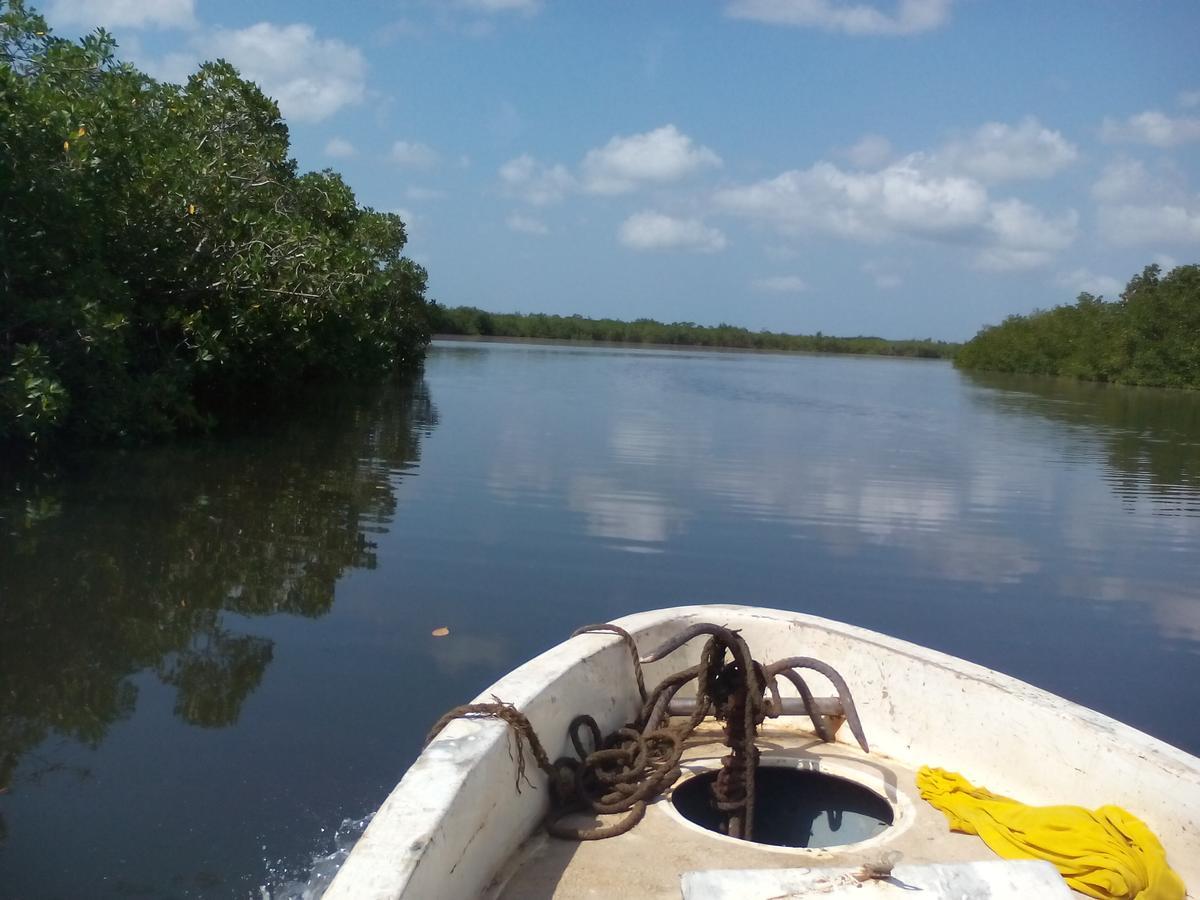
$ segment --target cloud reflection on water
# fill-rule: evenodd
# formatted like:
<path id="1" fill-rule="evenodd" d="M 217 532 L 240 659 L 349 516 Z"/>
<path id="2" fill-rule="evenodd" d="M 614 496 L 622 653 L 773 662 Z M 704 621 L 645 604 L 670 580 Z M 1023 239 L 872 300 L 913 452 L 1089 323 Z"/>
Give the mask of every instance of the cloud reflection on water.
<path id="1" fill-rule="evenodd" d="M 879 361 L 712 355 L 698 359 L 648 355 L 608 359 L 598 356 L 586 412 L 560 409 L 555 434 L 541 411 L 530 411 L 521 437 L 509 433 L 523 422 L 507 421 L 489 481 L 494 497 L 514 510 L 534 504 L 575 516 L 540 526 L 570 529 L 623 551 L 682 554 L 686 559 L 718 550 L 736 564 L 752 562 L 785 572 L 846 559 L 874 577 L 970 585 L 989 592 L 1026 584 L 1032 602 L 1049 590 L 1099 602 L 1145 603 L 1162 629 L 1192 636 L 1199 600 L 1185 588 L 1153 589 L 1127 576 L 1118 584 L 1104 581 L 1107 570 L 1134 571 L 1154 558 L 1200 545 L 1199 459 L 1189 459 L 1188 446 L 1200 446 L 1196 417 L 1178 412 L 1190 398 L 1096 394 L 1089 388 L 1028 396 L 964 378 L 948 368 Z M 760 554 L 790 542 L 802 563 L 772 562 Z M 586 360 L 564 354 L 562 362 L 584 368 Z"/>
<path id="2" fill-rule="evenodd" d="M 590 536 L 619 542 L 622 549 L 634 552 L 662 552 L 662 546 L 671 536 L 684 530 L 688 513 L 677 508 L 664 497 L 651 491 L 623 488 L 616 479 L 585 475 L 570 477 L 567 495 L 570 509 L 584 514 L 586 522 L 586 531 Z"/>

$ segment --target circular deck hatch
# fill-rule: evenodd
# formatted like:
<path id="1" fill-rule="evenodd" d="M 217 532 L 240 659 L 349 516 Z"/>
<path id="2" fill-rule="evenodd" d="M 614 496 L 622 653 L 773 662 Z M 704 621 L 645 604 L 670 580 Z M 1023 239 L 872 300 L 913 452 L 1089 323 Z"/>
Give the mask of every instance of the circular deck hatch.
<path id="1" fill-rule="evenodd" d="M 819 771 L 763 764 L 756 772 L 754 842 L 792 848 L 821 848 L 860 843 L 878 835 L 894 823 L 894 812 L 888 801 L 863 785 Z M 692 777 L 675 788 L 671 799 L 679 813 L 687 820 L 720 834 L 723 819 L 712 806 L 710 788 L 718 773 L 710 771 Z"/>

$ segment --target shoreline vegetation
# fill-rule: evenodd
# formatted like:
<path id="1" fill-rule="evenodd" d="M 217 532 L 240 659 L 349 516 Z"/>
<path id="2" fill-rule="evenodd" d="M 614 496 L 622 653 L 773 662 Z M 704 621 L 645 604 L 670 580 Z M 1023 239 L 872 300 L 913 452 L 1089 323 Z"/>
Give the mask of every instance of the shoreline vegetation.
<path id="1" fill-rule="evenodd" d="M 209 429 L 231 411 L 294 395 L 298 386 L 349 380 L 376 383 L 389 373 L 417 367 L 429 338 L 424 269 L 401 254 L 408 237 L 400 217 L 361 206 L 344 180 L 332 170 L 302 173 L 290 155 L 289 132 L 276 103 L 224 61 L 203 63 L 182 85 L 160 82 L 116 58 L 117 43 L 101 28 L 74 42 L 54 37 L 44 19 L 19 0 L 0 3 L 0 383 L 0 446 L 29 453 L 55 445 L 134 441 Z"/>
<path id="2" fill-rule="evenodd" d="M 962 370 L 1070 377 L 1088 381 L 1171 388 L 1200 389 L 1200 264 L 1178 266 L 1164 276 L 1159 265 L 1151 265 L 1132 278 L 1118 300 L 1109 300 L 1083 292 L 1073 304 L 1008 317 L 999 325 L 985 327 L 957 353 L 954 362 Z"/>
<path id="3" fill-rule="evenodd" d="M 486 337 L 729 349 L 893 356 L 938 359 L 952 358 L 960 344 L 931 340 L 891 340 L 872 336 L 834 337 L 821 334 L 803 335 L 751 330 L 731 325 L 705 326 L 688 322 L 666 323 L 646 318 L 631 321 L 545 314 L 494 313 L 470 306 L 448 307 L 431 303 L 430 326 L 433 335 L 453 337 Z"/>
<path id="4" fill-rule="evenodd" d="M 290 134 L 276 103 L 224 61 L 203 63 L 184 85 L 159 82 L 116 57 L 117 43 L 101 28 L 75 42 L 53 37 L 44 19 L 19 0 L 0 4 L 0 291 L 0 453 L 36 454 L 47 448 L 149 440 L 178 433 L 207 431 L 245 411 L 299 397 L 310 384 L 373 383 L 420 365 L 431 335 L 619 343 L 628 345 L 952 359 L 961 369 L 1057 376 L 1123 384 L 1200 389 L 1200 265 L 1185 265 L 1164 276 L 1155 264 L 1133 278 L 1117 301 L 1082 293 L 1074 304 L 1014 317 L 981 330 L 969 343 L 776 333 L 733 326 L 487 311 L 471 306 L 446 307 L 426 299 L 426 270 L 401 254 L 408 238 L 401 218 L 360 205 L 342 177 L 330 169 L 304 173 L 290 156 Z"/>

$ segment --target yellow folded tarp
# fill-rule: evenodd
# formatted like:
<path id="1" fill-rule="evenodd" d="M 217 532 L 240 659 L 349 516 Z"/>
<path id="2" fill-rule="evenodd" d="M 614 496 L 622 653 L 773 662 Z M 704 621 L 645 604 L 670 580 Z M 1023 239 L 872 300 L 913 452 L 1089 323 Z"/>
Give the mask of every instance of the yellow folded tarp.
<path id="1" fill-rule="evenodd" d="M 1052 862 L 1073 890 L 1104 900 L 1183 900 L 1186 892 L 1182 880 L 1168 865 L 1163 847 L 1148 827 L 1136 817 L 1117 806 L 1105 806 L 1093 811 L 1077 806 L 1032 807 L 974 786 L 957 773 L 922 766 L 915 779 L 922 797 L 947 816 L 951 830 L 978 835 L 998 855 L 1007 859 L 1034 859 Z"/>

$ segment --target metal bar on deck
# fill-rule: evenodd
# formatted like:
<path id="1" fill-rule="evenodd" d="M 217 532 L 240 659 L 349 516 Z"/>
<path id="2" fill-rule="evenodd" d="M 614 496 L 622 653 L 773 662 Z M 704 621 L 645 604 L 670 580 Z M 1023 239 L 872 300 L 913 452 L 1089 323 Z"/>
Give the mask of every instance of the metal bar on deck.
<path id="1" fill-rule="evenodd" d="M 842 701 L 836 697 L 818 697 L 813 699 L 813 712 L 818 715 L 833 717 L 845 717 Z M 681 698 L 676 697 L 671 700 L 668 710 L 669 716 L 680 716 L 684 717 L 692 715 L 696 705 L 694 697 Z M 803 700 L 798 697 L 783 697 L 782 702 L 782 715 L 789 716 L 807 716 L 809 711 L 805 709 Z"/>

